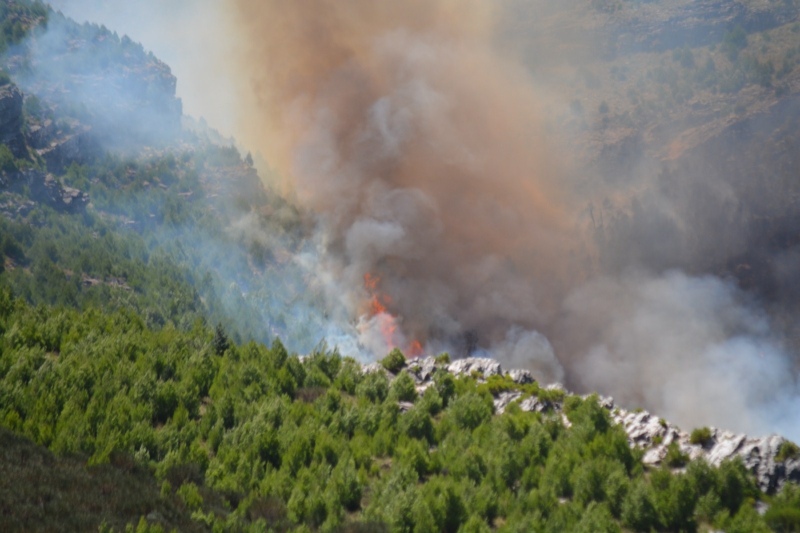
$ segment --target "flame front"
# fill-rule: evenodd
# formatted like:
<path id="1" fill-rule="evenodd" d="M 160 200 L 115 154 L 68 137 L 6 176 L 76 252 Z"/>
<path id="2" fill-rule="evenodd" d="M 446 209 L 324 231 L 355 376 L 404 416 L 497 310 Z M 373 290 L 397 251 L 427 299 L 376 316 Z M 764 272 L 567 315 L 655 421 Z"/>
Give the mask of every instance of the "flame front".
<path id="1" fill-rule="evenodd" d="M 420 341 L 414 340 L 406 346 L 403 336 L 399 329 L 398 318 L 391 313 L 388 308 L 393 303 L 390 296 L 381 292 L 379 288 L 381 278 L 368 272 L 364 276 L 364 287 L 369 296 L 366 313 L 371 320 L 376 323 L 388 351 L 397 347 L 402 348 L 407 357 L 417 357 L 423 354 L 423 347 Z"/>

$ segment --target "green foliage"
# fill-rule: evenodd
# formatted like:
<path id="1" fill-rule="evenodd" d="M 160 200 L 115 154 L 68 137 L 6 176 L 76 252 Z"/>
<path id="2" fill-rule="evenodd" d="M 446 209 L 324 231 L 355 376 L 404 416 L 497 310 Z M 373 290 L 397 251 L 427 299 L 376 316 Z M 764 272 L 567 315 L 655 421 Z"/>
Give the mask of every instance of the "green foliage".
<path id="1" fill-rule="evenodd" d="M 784 462 L 788 460 L 800 458 L 800 446 L 790 441 L 784 441 L 781 445 L 776 455 L 775 460 L 779 462 Z"/>
<path id="2" fill-rule="evenodd" d="M 624 524 L 636 531 L 648 532 L 658 527 L 658 519 L 657 512 L 653 503 L 651 493 L 646 484 L 640 481 L 634 484 L 624 501 L 622 509 L 622 519 Z"/>
<path id="3" fill-rule="evenodd" d="M 434 384 L 406 413 L 400 413 L 396 401 L 413 391 L 413 378 L 401 371 L 391 386 L 383 370 L 362 376 L 359 365 L 323 348 L 301 361 L 276 340 L 269 349 L 256 343 L 231 344 L 220 358 L 213 344 L 218 329 L 199 324 L 187 332 L 174 327 L 152 328 L 136 313 L 59 310 L 33 307 L 0 290 L 0 324 L 4 324 L 0 356 L 0 422 L 61 453 L 84 455 L 100 468 L 124 458 L 151 483 L 147 493 L 162 505 L 179 505 L 196 525 L 222 524 L 221 529 L 242 529 L 264 519 L 280 532 L 300 526 L 323 529 L 345 528 L 362 521 L 391 530 L 426 531 L 484 531 L 499 519 L 512 531 L 541 527 L 575 531 L 618 531 L 621 525 L 636 530 L 693 530 L 696 519 L 761 527 L 764 521 L 740 510 L 758 493 L 743 465 L 731 461 L 716 470 L 702 463 L 691 463 L 683 476 L 660 469 L 645 476 L 621 429 L 613 425 L 596 398 L 567 397 L 564 402 L 572 427 L 567 430 L 558 416 L 527 413 L 512 404 L 503 415 L 493 415 L 492 396 L 471 380 L 438 373 Z M 791 523 L 795 494 L 787 491 L 771 516 L 775 524 Z M 125 523 L 137 523 L 139 512 L 127 516 Z M 297 388 L 294 396 L 287 393 L 287 381 Z M 441 393 L 450 399 L 444 408 Z"/>
<path id="4" fill-rule="evenodd" d="M 381 372 L 371 372 L 366 374 L 356 388 L 356 394 L 360 397 L 364 398 L 374 403 L 379 403 L 386 399 L 389 389 L 388 378 Z"/>
<path id="5" fill-rule="evenodd" d="M 666 454 L 664 458 L 664 463 L 671 468 L 679 468 L 684 466 L 688 463 L 689 459 L 688 455 L 682 452 L 677 442 L 672 442 L 667 448 Z"/>
<path id="6" fill-rule="evenodd" d="M 800 487 L 791 483 L 787 483 L 771 502 L 771 505 L 764 515 L 764 519 L 766 523 L 773 531 L 780 532 L 796 532 L 800 531 Z"/>
<path id="7" fill-rule="evenodd" d="M 712 442 L 712 433 L 709 427 L 701 427 L 693 430 L 690 435 L 690 444 L 700 445 L 704 447 Z"/>
<path id="8" fill-rule="evenodd" d="M 9 173 L 17 171 L 17 165 L 14 156 L 9 148 L 6 144 L 0 144 L 0 170 Z"/>
<path id="9" fill-rule="evenodd" d="M 445 415 L 460 429 L 472 430 L 489 420 L 493 411 L 492 402 L 485 397 L 473 392 L 469 392 L 456 398 L 445 411 Z"/>
<path id="10" fill-rule="evenodd" d="M 389 398 L 395 401 L 410 402 L 414 402 L 417 398 L 416 385 L 414 380 L 409 373 L 404 370 L 399 373 L 399 374 L 392 382 L 389 389 Z"/>
<path id="11" fill-rule="evenodd" d="M 230 346 L 230 342 L 227 335 L 224 330 L 221 324 L 218 324 L 214 332 L 213 347 L 215 354 L 221 357 Z"/>
<path id="12" fill-rule="evenodd" d="M 401 369 L 406 366 L 406 359 L 404 354 L 398 348 L 394 348 L 388 355 L 381 360 L 381 364 L 385 369 L 394 374 L 399 373 Z"/>
<path id="13" fill-rule="evenodd" d="M 0 4 L 0 52 L 4 52 L 12 45 L 20 43 L 31 29 L 41 24 L 46 25 L 48 14 L 48 8 L 41 1 L 19 0 L 12 0 Z"/>

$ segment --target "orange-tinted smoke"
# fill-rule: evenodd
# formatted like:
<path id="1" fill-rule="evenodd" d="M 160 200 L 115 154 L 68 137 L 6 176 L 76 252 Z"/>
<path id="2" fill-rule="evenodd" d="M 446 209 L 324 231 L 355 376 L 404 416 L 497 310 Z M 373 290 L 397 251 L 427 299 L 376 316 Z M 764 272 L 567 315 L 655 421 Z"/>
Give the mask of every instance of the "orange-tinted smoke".
<path id="1" fill-rule="evenodd" d="M 319 215 L 326 228 L 329 264 L 350 294 L 354 314 L 371 295 L 364 293 L 363 276 L 370 272 L 382 279 L 382 292 L 392 298 L 387 310 L 400 318 L 408 339 L 476 333 L 483 339 L 498 337 L 511 325 L 542 327 L 554 311 L 569 281 L 569 255 L 575 247 L 555 146 L 543 118 L 545 102 L 522 68 L 498 55 L 492 44 L 493 14 L 490 0 L 407 0 L 400 2 L 376 2 L 372 0 L 234 0 L 238 8 L 237 29 L 243 48 L 236 60 L 242 76 L 251 81 L 241 95 L 241 130 L 247 132 L 246 142 L 263 153 L 286 181 L 292 195 Z"/>

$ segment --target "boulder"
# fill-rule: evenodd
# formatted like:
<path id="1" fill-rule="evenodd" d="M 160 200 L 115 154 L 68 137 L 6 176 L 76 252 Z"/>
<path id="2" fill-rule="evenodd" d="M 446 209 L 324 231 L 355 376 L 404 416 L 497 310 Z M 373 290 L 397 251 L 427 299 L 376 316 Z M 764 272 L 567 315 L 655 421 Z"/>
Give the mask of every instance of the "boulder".
<path id="1" fill-rule="evenodd" d="M 520 384 L 530 384 L 536 382 L 532 375 L 530 371 L 522 369 L 512 369 L 507 374 L 515 383 Z"/>
<path id="2" fill-rule="evenodd" d="M 485 358 L 467 357 L 469 358 L 460 359 L 453 362 L 447 367 L 449 372 L 456 376 L 477 374 L 484 379 L 494 375 L 502 375 L 502 369 L 500 363 L 490 358 Z"/>
<path id="3" fill-rule="evenodd" d="M 88 203 L 89 199 L 88 194 L 72 187 L 65 186 L 61 183 L 51 174 L 45 174 L 37 170 L 31 170 L 23 173 L 30 189 L 31 198 L 38 202 L 45 203 L 60 211 L 67 212 L 78 212 L 84 209 Z"/>

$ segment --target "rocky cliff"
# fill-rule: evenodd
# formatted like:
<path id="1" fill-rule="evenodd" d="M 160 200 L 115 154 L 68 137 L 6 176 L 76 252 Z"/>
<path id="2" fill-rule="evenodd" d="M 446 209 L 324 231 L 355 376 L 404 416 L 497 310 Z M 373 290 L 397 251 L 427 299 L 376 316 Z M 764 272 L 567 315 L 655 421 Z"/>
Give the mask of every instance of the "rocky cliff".
<path id="1" fill-rule="evenodd" d="M 23 105 L 23 94 L 15 84 L 8 83 L 0 87 L 0 142 L 8 147 L 15 157 L 24 157 L 26 153 L 25 140 L 22 133 L 23 119 L 22 107 Z"/>

